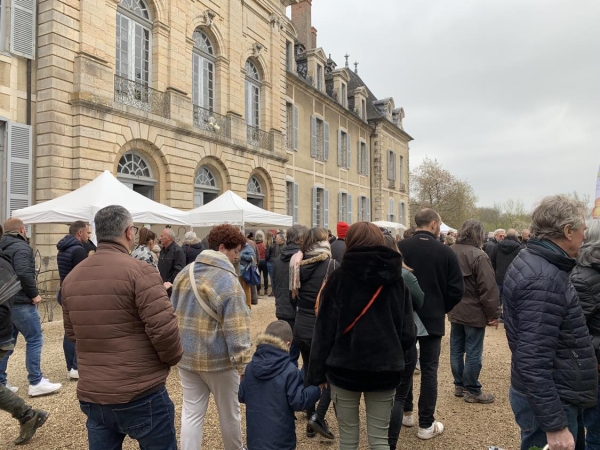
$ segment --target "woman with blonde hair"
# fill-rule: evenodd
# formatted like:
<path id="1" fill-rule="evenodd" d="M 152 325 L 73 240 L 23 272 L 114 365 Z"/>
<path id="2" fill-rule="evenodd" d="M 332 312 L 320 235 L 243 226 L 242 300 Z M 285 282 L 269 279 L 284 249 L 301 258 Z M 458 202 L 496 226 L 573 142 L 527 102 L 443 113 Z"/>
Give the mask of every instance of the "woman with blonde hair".
<path id="1" fill-rule="evenodd" d="M 315 325 L 308 372 L 308 383 L 330 387 L 339 427 L 340 441 L 340 450 L 359 449 L 359 412 L 360 398 L 364 394 L 366 408 L 368 441 L 370 450 L 389 450 L 388 431 L 395 393 L 405 368 L 404 353 L 415 345 L 416 332 L 410 295 L 402 277 L 402 257 L 399 252 L 387 247 L 382 232 L 373 224 L 366 222 L 352 224 L 346 235 L 346 250 L 340 268 L 332 273 L 321 293 L 319 313 Z"/>

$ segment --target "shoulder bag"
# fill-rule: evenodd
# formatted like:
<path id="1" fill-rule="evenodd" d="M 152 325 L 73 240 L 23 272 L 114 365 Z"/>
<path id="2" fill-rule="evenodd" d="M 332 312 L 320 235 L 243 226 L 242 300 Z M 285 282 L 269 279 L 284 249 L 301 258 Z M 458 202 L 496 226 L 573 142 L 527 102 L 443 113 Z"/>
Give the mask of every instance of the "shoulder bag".
<path id="1" fill-rule="evenodd" d="M 195 296 L 198 302 L 205 312 L 208 314 L 220 324 L 221 324 L 221 320 L 215 312 L 215 311 L 211 309 L 205 301 L 200 297 L 196 283 L 193 271 L 194 271 L 195 262 L 189 265 L 189 272 L 190 282 Z"/>
<path id="2" fill-rule="evenodd" d="M 353 329 L 356 324 L 365 314 L 372 305 L 380 293 L 384 285 L 380 285 L 368 303 L 356 319 L 344 330 L 343 335 L 347 334 L 347 333 Z"/>

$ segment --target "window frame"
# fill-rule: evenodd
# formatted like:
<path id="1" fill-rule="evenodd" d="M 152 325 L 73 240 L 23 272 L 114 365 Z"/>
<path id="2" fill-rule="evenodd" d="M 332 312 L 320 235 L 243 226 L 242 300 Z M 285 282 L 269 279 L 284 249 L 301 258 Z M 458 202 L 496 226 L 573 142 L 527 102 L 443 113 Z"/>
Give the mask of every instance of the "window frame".
<path id="1" fill-rule="evenodd" d="M 194 208 L 205 205 L 215 199 L 213 199 L 208 202 L 204 201 L 204 194 L 209 194 L 218 196 L 220 192 L 219 182 L 218 178 L 210 167 L 203 165 L 196 170 L 194 177 Z M 209 173 L 214 181 L 214 185 L 205 184 L 201 184 L 197 182 L 200 172 L 204 170 Z M 202 200 L 201 204 L 197 204 L 196 199 L 196 194 L 202 194 Z"/>
<path id="2" fill-rule="evenodd" d="M 116 51 L 115 60 L 115 73 L 122 78 L 139 83 L 147 87 L 152 87 L 152 54 L 153 28 L 151 10 L 144 0 L 136 0 L 144 5 L 148 18 L 136 14 L 132 11 L 122 6 L 122 1 L 120 1 L 117 7 L 116 25 L 117 29 L 116 33 L 119 33 L 119 19 L 124 18 L 129 22 L 127 48 L 128 69 L 125 74 L 120 68 L 119 39 L 118 35 L 115 36 L 117 43 L 115 50 Z M 136 56 L 136 41 L 135 37 L 136 31 L 136 25 L 148 33 L 148 45 L 145 51 L 147 54 L 147 80 L 138 80 L 135 76 L 136 69 L 135 64 Z"/>
<path id="3" fill-rule="evenodd" d="M 194 45 L 192 51 L 192 104 L 214 112 L 215 107 L 216 67 L 216 62 L 215 47 L 211 38 L 203 29 L 197 28 L 194 32 L 192 37 L 194 41 Z M 197 41 L 195 35 L 200 34 L 200 39 L 208 41 L 210 47 L 208 52 L 197 45 Z M 205 69 L 208 73 L 208 98 L 204 100 L 204 85 Z M 198 72 L 195 71 L 196 63 L 196 59 L 198 62 Z"/>
<path id="4" fill-rule="evenodd" d="M 245 97 L 246 125 L 260 129 L 261 123 L 261 110 L 262 104 L 261 100 L 262 90 L 262 81 L 258 67 L 249 57 L 246 61 L 245 90 Z M 253 67 L 256 74 L 255 78 L 248 73 L 249 67 Z M 250 100 L 249 96 L 252 96 L 252 100 Z"/>

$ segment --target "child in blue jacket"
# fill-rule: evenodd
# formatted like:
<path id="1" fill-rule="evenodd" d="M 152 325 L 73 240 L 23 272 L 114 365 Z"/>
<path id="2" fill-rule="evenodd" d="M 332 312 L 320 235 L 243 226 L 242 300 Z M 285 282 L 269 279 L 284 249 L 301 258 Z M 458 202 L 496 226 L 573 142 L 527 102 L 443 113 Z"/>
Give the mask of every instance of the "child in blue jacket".
<path id="1" fill-rule="evenodd" d="M 248 450 L 292 450 L 296 448 L 295 420 L 294 411 L 302 411 L 315 404 L 320 396 L 320 389 L 316 386 L 309 386 L 305 388 L 301 374 L 289 357 L 289 348 L 293 338 L 291 326 L 286 322 L 281 320 L 270 323 L 265 332 L 257 337 L 257 349 L 246 369 L 239 391 L 239 401 L 246 404 L 246 427 Z"/>

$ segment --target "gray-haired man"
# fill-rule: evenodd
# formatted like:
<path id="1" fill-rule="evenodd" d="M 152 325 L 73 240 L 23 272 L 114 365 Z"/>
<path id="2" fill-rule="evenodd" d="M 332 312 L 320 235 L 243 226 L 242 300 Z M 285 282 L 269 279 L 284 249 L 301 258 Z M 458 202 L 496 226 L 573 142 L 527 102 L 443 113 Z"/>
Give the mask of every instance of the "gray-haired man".
<path id="1" fill-rule="evenodd" d="M 176 277 L 179 273 L 186 265 L 186 258 L 185 254 L 179 245 L 174 241 L 175 235 L 171 228 L 165 228 L 160 235 L 160 242 L 162 247 L 159 256 L 158 268 L 165 286 L 170 294 L 172 285 Z"/>

